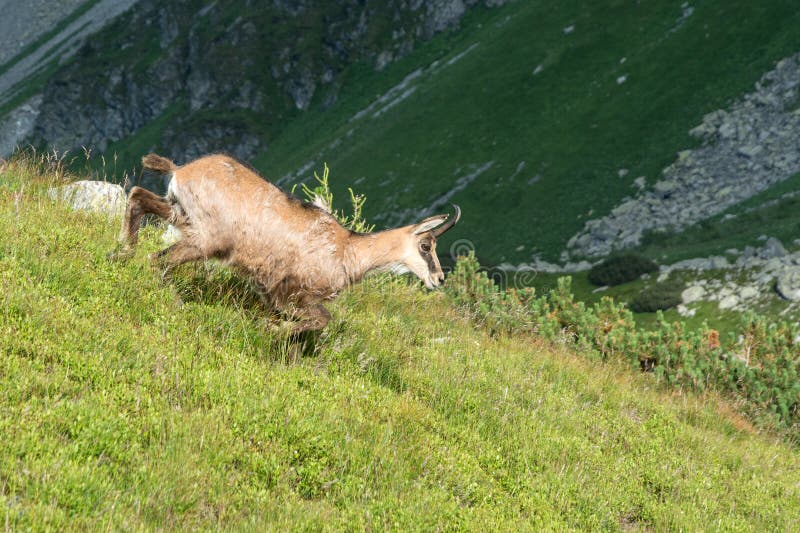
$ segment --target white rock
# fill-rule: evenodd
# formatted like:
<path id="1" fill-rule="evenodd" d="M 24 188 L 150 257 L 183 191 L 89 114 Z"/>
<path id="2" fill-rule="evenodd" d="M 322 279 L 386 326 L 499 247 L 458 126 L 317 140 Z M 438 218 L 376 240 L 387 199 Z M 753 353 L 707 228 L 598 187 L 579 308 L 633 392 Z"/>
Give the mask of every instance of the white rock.
<path id="1" fill-rule="evenodd" d="M 706 295 L 706 291 L 704 287 L 698 285 L 694 285 L 685 289 L 681 294 L 681 299 L 684 304 L 689 304 L 702 299 Z"/>
<path id="2" fill-rule="evenodd" d="M 119 185 L 101 181 L 82 180 L 60 187 L 48 189 L 48 195 L 52 198 L 66 202 L 74 209 L 78 209 L 109 214 L 109 216 L 123 216 L 126 207 L 127 199 L 123 188 Z"/>
<path id="3" fill-rule="evenodd" d="M 752 286 L 745 286 L 740 290 L 739 297 L 743 300 L 752 299 L 758 296 L 760 292 L 758 289 Z"/>
<path id="4" fill-rule="evenodd" d="M 739 302 L 738 298 L 734 295 L 728 295 L 720 300 L 718 306 L 720 310 L 732 309 L 737 306 Z"/>

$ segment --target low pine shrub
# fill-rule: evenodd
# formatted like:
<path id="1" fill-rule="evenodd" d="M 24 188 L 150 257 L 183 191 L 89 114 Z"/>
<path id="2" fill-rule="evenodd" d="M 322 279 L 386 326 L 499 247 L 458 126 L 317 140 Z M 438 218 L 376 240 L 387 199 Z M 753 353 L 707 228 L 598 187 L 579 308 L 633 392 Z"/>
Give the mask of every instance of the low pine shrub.
<path id="1" fill-rule="evenodd" d="M 638 279 L 642 274 L 654 272 L 658 269 L 658 265 L 650 259 L 637 254 L 630 254 L 626 254 L 613 256 L 596 265 L 589 271 L 588 276 L 589 281 L 598 286 L 613 286 L 632 281 Z"/>
<path id="2" fill-rule="evenodd" d="M 663 283 L 658 283 L 642 290 L 630 301 L 629 306 L 635 312 L 640 313 L 655 312 L 661 310 L 666 310 L 676 306 L 682 302 L 681 293 L 683 289 L 683 284 L 676 282 L 667 282 Z"/>

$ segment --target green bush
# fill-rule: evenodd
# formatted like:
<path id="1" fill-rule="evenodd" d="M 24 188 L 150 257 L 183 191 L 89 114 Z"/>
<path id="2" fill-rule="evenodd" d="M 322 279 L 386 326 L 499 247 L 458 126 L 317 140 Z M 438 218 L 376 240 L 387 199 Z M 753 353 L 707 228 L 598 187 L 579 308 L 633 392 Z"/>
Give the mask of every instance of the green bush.
<path id="1" fill-rule="evenodd" d="M 648 258 L 635 254 L 630 254 L 617 255 L 607 259 L 595 266 L 589 271 L 588 278 L 590 282 L 598 286 L 613 286 L 632 281 L 638 279 L 642 274 L 654 272 L 658 269 L 658 265 Z"/>
<path id="2" fill-rule="evenodd" d="M 629 306 L 635 312 L 640 313 L 655 312 L 661 310 L 666 310 L 676 306 L 682 302 L 681 293 L 684 287 L 682 283 L 678 282 L 667 282 L 653 285 L 642 290 L 630 301 Z"/>

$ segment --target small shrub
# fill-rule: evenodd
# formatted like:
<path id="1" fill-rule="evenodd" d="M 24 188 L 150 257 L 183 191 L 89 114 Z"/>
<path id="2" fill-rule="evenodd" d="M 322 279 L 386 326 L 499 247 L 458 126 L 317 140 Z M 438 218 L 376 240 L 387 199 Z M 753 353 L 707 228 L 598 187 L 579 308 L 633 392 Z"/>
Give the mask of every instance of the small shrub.
<path id="1" fill-rule="evenodd" d="M 588 278 L 590 282 L 598 286 L 613 286 L 632 281 L 638 279 L 642 274 L 654 272 L 658 269 L 658 265 L 648 258 L 635 254 L 624 254 L 611 257 L 607 259 L 595 266 L 589 271 Z"/>
<path id="2" fill-rule="evenodd" d="M 321 178 L 315 170 L 314 177 L 317 184 L 312 188 L 302 183 L 301 189 L 307 201 L 316 205 L 330 212 L 346 228 L 359 233 L 367 233 L 374 230 L 374 225 L 367 223 L 363 216 L 363 208 L 366 198 L 364 195 L 354 193 L 352 189 L 348 187 L 352 214 L 348 215 L 344 210 L 338 210 L 334 209 L 334 199 L 329 183 L 329 167 L 324 164 Z"/>
<path id="3" fill-rule="evenodd" d="M 679 282 L 669 282 L 665 283 L 660 283 L 644 289 L 638 293 L 629 304 L 631 310 L 638 313 L 655 312 L 661 310 L 666 310 L 676 306 L 681 303 L 681 292 L 683 289 L 683 284 Z"/>

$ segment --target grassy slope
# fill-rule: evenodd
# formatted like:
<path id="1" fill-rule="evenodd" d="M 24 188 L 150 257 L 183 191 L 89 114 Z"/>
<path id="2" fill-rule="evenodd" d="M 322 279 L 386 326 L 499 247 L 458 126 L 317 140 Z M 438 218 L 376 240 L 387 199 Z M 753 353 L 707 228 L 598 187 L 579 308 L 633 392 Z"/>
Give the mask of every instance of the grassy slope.
<path id="1" fill-rule="evenodd" d="M 649 377 L 609 365 L 595 365 L 560 347 L 543 345 L 532 337 L 491 339 L 453 312 L 440 293 L 426 293 L 401 281 L 376 280 L 346 293 L 332 307 L 334 318 L 314 355 L 286 365 L 284 345 L 265 334 L 264 314 L 248 290 L 220 268 L 189 267 L 167 282 L 145 261 L 146 253 L 159 247 L 157 231 L 146 227 L 139 256 L 125 265 L 107 262 L 119 221 L 67 210 L 42 196 L 43 183 L 29 166 L 13 165 L 0 179 L 0 432 L 0 506 L 9 529 L 132 529 L 261 528 L 365 529 L 578 530 L 609 528 L 794 530 L 800 513 L 800 456 L 797 451 L 753 430 L 716 399 L 660 392 Z"/>
<path id="2" fill-rule="evenodd" d="M 632 191 L 631 182 L 642 174 L 652 183 L 678 150 L 694 145 L 687 133 L 707 112 L 724 106 L 746 90 L 779 59 L 800 49 L 800 14 L 792 1 L 757 2 L 711 0 L 692 2 L 695 12 L 680 26 L 680 2 L 610 2 L 513 2 L 499 10 L 474 10 L 466 19 L 460 32 L 440 36 L 380 75 L 368 69 L 351 69 L 337 105 L 327 110 L 317 109 L 294 121 L 257 164 L 274 178 L 314 160 L 319 168 L 324 159 L 345 183 L 365 178 L 358 186 L 368 196 L 367 214 L 381 224 L 382 211 L 426 206 L 453 186 L 456 179 L 491 161 L 495 164 L 452 199 L 464 207 L 464 227 L 484 263 L 527 260 L 533 250 L 553 259 L 589 216 L 602 215 Z M 456 56 L 476 43 L 480 43 L 456 63 L 422 77 L 416 92 L 379 119 L 347 120 L 414 69 Z M 616 175 L 622 167 L 630 171 L 623 179 Z M 545 68 L 536 76 L 533 71 L 540 63 Z M 628 76 L 624 84 L 617 84 L 618 76 Z M 561 29 L 575 26 L 569 35 Z"/>

